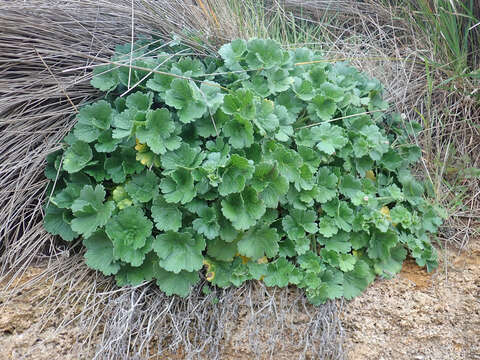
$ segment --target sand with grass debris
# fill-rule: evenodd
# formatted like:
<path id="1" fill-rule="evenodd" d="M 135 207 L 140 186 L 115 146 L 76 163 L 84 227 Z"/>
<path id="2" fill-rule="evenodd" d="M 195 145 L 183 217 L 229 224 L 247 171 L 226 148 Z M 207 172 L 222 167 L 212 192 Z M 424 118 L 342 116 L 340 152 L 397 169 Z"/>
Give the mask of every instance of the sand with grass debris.
<path id="1" fill-rule="evenodd" d="M 168 313 L 167 308 L 171 307 L 167 326 L 156 326 L 159 331 L 149 336 L 151 343 L 143 347 L 142 353 L 128 351 L 129 347 L 121 344 L 138 335 L 134 330 L 128 335 L 122 333 L 116 338 L 108 331 L 105 341 L 104 327 L 109 326 L 110 331 L 122 331 L 120 320 L 109 323 L 110 319 L 100 318 L 93 334 L 88 334 L 94 328 L 90 322 L 98 319 L 85 316 L 92 303 L 89 299 L 80 299 L 75 295 L 77 286 L 82 289 L 88 286 L 79 282 L 68 289 L 42 274 L 49 270 L 47 264 L 28 268 L 24 274 L 15 276 L 13 283 L 0 282 L 0 289 L 14 287 L 14 291 L 0 290 L 0 350 L 0 359 L 20 359 L 43 360 L 66 359 L 94 359 L 97 354 L 99 359 L 247 359 L 268 359 L 287 360 L 297 358 L 316 359 L 320 353 L 322 359 L 340 359 L 343 353 L 341 337 L 342 333 L 335 302 L 316 308 L 307 303 L 306 299 L 298 289 L 292 288 L 286 289 L 266 288 L 257 282 L 251 282 L 239 288 L 223 292 L 218 304 L 205 305 L 202 297 L 184 300 L 169 298 L 164 302 L 160 296 L 156 305 L 161 307 Z M 165 333 L 184 323 L 175 322 L 174 315 L 189 317 L 189 311 L 170 306 L 177 301 L 182 308 L 194 304 L 193 312 L 197 312 L 195 320 L 208 319 L 202 326 L 203 332 L 188 330 L 191 339 L 179 339 L 176 333 Z M 119 301 L 112 316 L 120 318 L 124 315 L 141 318 L 142 309 L 123 308 L 123 303 Z M 108 311 L 108 307 L 100 303 L 98 312 Z M 216 312 L 202 317 L 201 312 Z M 187 351 L 186 346 L 190 346 L 197 351 Z M 187 332 L 181 328 L 176 330 L 181 334 Z M 206 346 L 205 351 L 198 351 L 201 346 Z M 150 311 L 161 311 L 151 307 Z M 209 335 L 213 344 L 208 342 Z M 132 293 L 126 292 L 129 298 Z"/>
<path id="2" fill-rule="evenodd" d="M 470 242 L 469 248 L 459 253 L 454 249 L 444 252 L 440 268 L 431 275 L 411 261 L 406 262 L 401 273 L 393 279 L 377 281 L 362 295 L 342 306 L 341 314 L 342 324 L 346 334 L 344 347 L 348 359 L 414 359 L 423 360 L 480 359 L 480 265 L 480 240 Z M 18 281 L 26 285 L 12 301 L 4 304 L 0 316 L 0 347 L 2 351 L 1 359 L 92 359 L 95 352 L 84 351 L 78 342 L 85 338 L 85 331 L 75 316 L 81 313 L 82 304 L 63 304 L 56 309 L 57 318 L 50 318 L 45 324 L 42 316 L 46 313 L 48 304 L 41 302 L 52 290 L 49 280 L 30 287 L 27 282 L 42 271 L 43 267 L 31 267 Z M 219 358 L 224 359 L 248 359 L 257 358 L 259 349 L 252 349 L 248 337 L 255 336 L 263 337 L 266 333 L 284 331 L 275 327 L 279 325 L 266 315 L 256 326 L 256 331 L 252 332 L 249 307 L 244 304 L 238 308 L 238 318 L 225 326 L 228 339 Z M 304 350 L 295 345 L 294 337 L 308 330 L 309 317 L 298 309 L 288 314 L 288 321 L 295 325 L 295 332 L 282 332 L 283 336 L 294 336 L 286 341 L 289 345 L 274 353 L 264 353 L 263 359 L 299 359 Z M 189 355 L 180 351 L 176 354 L 170 354 L 168 358 L 185 359 Z M 68 324 L 58 331 L 58 325 L 65 320 Z M 317 359 L 316 355 L 310 354 L 306 358 Z M 289 297 L 297 297 L 298 293 L 292 293 Z M 5 300 L 0 292 L 0 302 Z M 95 339 L 100 343 L 100 334 Z"/>

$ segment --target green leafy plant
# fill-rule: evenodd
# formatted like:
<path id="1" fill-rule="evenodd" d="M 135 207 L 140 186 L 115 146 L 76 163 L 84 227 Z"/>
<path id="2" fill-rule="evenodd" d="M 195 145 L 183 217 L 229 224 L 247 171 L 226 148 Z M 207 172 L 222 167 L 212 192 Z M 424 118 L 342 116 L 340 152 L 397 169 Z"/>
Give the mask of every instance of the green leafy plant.
<path id="1" fill-rule="evenodd" d="M 412 125 L 405 131 L 399 114 L 388 114 L 388 105 L 382 98 L 382 85 L 344 63 L 328 63 L 319 53 L 303 48 L 288 51 L 272 40 L 253 39 L 249 41 L 236 40 L 220 48 L 220 57 L 195 58 L 177 55 L 182 45 L 165 46 L 161 52 L 152 52 L 147 44 L 136 44 L 131 72 L 120 66 L 96 67 L 92 85 L 107 93 L 105 99 L 81 108 L 74 129 L 64 140 L 64 149 L 48 156 L 46 176 L 56 182 L 46 206 L 44 223 L 47 231 L 69 241 L 80 237 L 86 249 L 86 265 L 107 275 L 114 275 L 119 286 L 154 280 L 167 295 L 186 296 L 203 275 L 215 287 L 237 286 L 250 279 L 263 280 L 267 286 L 285 286 L 293 284 L 303 289 L 311 302 L 317 304 L 342 296 L 349 299 L 361 293 L 378 275 L 387 277 L 399 272 L 408 252 L 422 265 L 431 270 L 437 266 L 436 252 L 429 239 L 442 222 L 437 207 L 425 197 L 425 186 L 410 173 L 409 166 L 420 158 L 420 149 L 408 143 L 408 133 L 419 129 Z M 118 64 L 129 49 L 120 46 L 113 60 Z M 129 84 L 137 84 L 134 91 L 121 98 Z"/>

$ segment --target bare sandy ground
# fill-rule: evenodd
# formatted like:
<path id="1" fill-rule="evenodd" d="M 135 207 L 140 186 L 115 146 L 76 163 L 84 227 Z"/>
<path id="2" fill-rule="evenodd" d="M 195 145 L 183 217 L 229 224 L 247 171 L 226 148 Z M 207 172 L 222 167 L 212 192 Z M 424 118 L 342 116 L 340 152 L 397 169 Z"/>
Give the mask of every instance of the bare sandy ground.
<path id="1" fill-rule="evenodd" d="M 347 333 L 347 347 L 348 359 L 362 360 L 399 359 L 430 360 L 480 359 L 480 240 L 471 241 L 469 248 L 459 254 L 454 250 L 445 251 L 440 268 L 431 275 L 411 262 L 405 263 L 401 273 L 395 279 L 376 282 L 361 296 L 351 301 L 342 311 L 342 320 Z"/>
<path id="2" fill-rule="evenodd" d="M 341 315 L 346 335 L 346 348 L 347 359 L 355 360 L 398 359 L 430 360 L 480 359 L 480 240 L 470 242 L 470 247 L 459 254 L 457 250 L 448 250 L 443 253 L 441 267 L 431 275 L 410 261 L 406 262 L 400 274 L 392 280 L 380 280 L 371 285 L 364 294 L 343 305 Z M 51 289 L 48 282 L 31 287 L 26 287 L 13 301 L 5 302 L 5 292 L 0 291 L 0 359 L 54 360 L 59 359 L 91 359 L 95 356 L 76 345 L 78 340 L 85 336 L 85 330 L 75 321 L 59 332 L 57 328 L 60 322 L 74 318 L 77 311 L 67 305 L 57 308 L 58 319 L 51 319 L 46 323 L 43 316 L 47 309 L 42 301 Z M 226 348 L 224 358 L 253 359 L 253 355 L 237 336 Z M 19 281 L 24 285 L 44 269 L 32 266 Z M 273 354 L 273 359 L 297 359 L 299 354 L 293 348 L 278 354 Z M 238 335 L 249 337 L 242 331 L 243 321 L 230 325 Z M 305 314 L 290 314 L 301 328 Z M 185 357 L 179 354 L 175 358 Z"/>

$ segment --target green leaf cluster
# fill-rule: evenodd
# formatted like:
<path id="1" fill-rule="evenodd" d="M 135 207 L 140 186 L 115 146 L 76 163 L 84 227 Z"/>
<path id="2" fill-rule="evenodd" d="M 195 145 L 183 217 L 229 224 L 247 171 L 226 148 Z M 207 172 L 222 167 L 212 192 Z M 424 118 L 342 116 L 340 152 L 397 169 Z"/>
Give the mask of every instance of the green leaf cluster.
<path id="1" fill-rule="evenodd" d="M 344 63 L 328 63 L 319 52 L 304 49 L 285 50 L 273 40 L 253 39 L 234 41 L 221 47 L 218 56 L 197 58 L 181 54 L 186 49 L 177 43 L 159 47 L 140 42 L 134 45 L 133 68 L 109 65 L 95 68 L 91 85 L 106 93 L 105 99 L 83 106 L 76 116 L 76 125 L 64 141 L 63 149 L 48 156 L 45 175 L 55 181 L 55 188 L 46 206 L 44 224 L 47 231 L 68 241 L 81 237 L 86 250 L 85 257 L 88 266 L 107 275 L 114 275 L 119 285 L 134 285 L 154 280 L 166 294 L 186 296 L 202 277 L 219 287 L 237 286 L 251 279 L 264 281 L 267 286 L 295 285 L 303 289 L 311 302 L 317 304 L 342 296 L 349 299 L 361 293 L 378 275 L 387 277 L 399 272 L 407 253 L 431 271 L 438 263 L 430 238 L 442 223 L 441 211 L 427 199 L 425 185 L 413 176 L 410 169 L 421 153 L 415 146 L 408 144 L 408 132 L 402 129 L 395 114 L 389 114 L 382 98 L 381 84 Z M 119 48 L 112 60 L 117 64 L 126 63 L 131 59 L 129 46 Z M 133 84 L 135 89 L 120 97 Z"/>

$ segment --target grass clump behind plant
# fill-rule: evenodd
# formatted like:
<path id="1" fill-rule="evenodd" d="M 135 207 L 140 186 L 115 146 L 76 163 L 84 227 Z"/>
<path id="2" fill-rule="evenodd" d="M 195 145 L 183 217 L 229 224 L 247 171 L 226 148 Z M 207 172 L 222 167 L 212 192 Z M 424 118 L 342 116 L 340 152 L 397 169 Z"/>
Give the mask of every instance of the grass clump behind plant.
<path id="1" fill-rule="evenodd" d="M 478 176 L 480 165 L 480 159 L 474 145 L 480 138 L 478 123 L 480 112 L 480 3 L 472 0 L 413 0 L 411 1 L 385 1 L 385 5 L 393 5 L 390 9 L 392 16 L 411 29 L 413 39 L 423 43 L 418 45 L 418 55 L 424 66 L 425 92 L 419 105 L 415 109 L 425 128 L 419 139 L 425 153 L 425 163 L 438 201 L 443 204 L 451 216 L 447 222 L 444 236 L 461 247 L 466 245 L 471 235 L 478 234 L 476 219 L 478 215 Z"/>
<path id="2" fill-rule="evenodd" d="M 447 75 L 450 80 L 464 78 L 472 80 L 479 77 L 480 55 L 479 47 L 480 43 L 480 5 L 474 0 L 413 0 L 408 2 L 400 1 L 390 1 L 384 2 L 388 5 L 395 4 L 394 14 L 407 20 L 418 31 L 417 35 L 428 41 L 433 50 L 430 56 L 433 60 L 431 65 L 436 67 Z"/>

